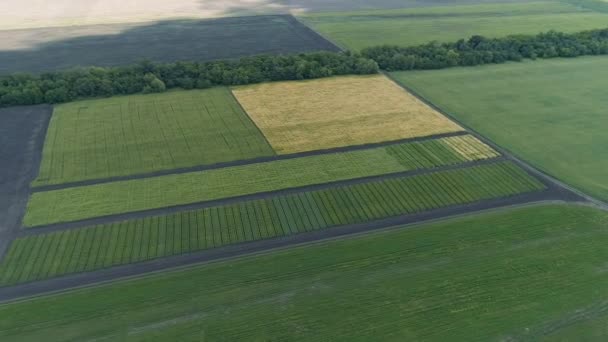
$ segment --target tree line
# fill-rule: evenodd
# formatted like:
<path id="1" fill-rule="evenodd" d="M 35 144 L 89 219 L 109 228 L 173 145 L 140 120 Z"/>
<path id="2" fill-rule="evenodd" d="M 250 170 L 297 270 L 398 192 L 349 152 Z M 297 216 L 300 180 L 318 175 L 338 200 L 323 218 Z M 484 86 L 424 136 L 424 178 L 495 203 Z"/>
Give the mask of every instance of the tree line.
<path id="1" fill-rule="evenodd" d="M 221 85 L 240 85 L 272 81 L 299 80 L 351 74 L 376 74 L 381 69 L 388 71 L 422 69 L 437 69 L 458 66 L 470 66 L 528 59 L 608 54 L 608 28 L 568 34 L 552 31 L 535 35 L 517 35 L 491 39 L 476 35 L 466 40 L 462 39 L 452 43 L 431 43 L 410 47 L 392 46 L 388 45 L 366 48 L 360 54 L 349 52 L 320 52 L 276 56 L 266 55 L 242 58 L 238 60 L 205 62 L 153 63 L 145 60 L 130 66 L 104 68 L 92 67 L 45 73 L 38 75 L 22 73 L 0 77 L 0 106 L 69 102 L 76 99 L 142 93 L 162 92 L 172 88 L 200 89 Z"/>
<path id="2" fill-rule="evenodd" d="M 200 62 L 155 63 L 148 61 L 142 61 L 130 66 L 102 68 L 92 67 L 45 73 L 38 75 L 19 73 L 0 78 L 0 106 L 69 102 L 80 98 L 103 97 L 140 93 L 162 92 L 168 89 L 178 88 L 187 89 L 201 89 L 221 85 L 240 85 L 272 81 L 312 79 L 337 75 L 356 74 L 373 74 L 379 72 L 378 65 L 373 61 L 351 53 L 315 52 L 305 54 L 272 56 L 268 55 L 249 57 L 228 61 Z"/>
<path id="3" fill-rule="evenodd" d="M 534 35 L 514 35 L 501 38 L 487 38 L 477 35 L 473 36 L 467 40 L 462 39 L 455 42 L 443 43 L 434 42 L 412 47 L 404 47 L 387 45 L 367 48 L 361 51 L 362 56 L 376 61 L 381 69 L 389 71 L 399 70 L 430 69 L 439 69 L 457 66 L 470 66 L 528 59 L 564 57 L 575 57 L 585 55 L 603 55 L 608 54 L 608 29 L 599 29 L 569 34 L 560 32 L 551 31 Z"/>

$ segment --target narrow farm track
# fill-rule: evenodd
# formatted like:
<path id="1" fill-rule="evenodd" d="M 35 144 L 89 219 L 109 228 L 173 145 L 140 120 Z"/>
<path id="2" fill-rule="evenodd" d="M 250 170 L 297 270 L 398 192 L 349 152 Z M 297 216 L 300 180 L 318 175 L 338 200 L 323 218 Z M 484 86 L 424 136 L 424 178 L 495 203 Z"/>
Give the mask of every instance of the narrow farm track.
<path id="1" fill-rule="evenodd" d="M 357 178 L 299 187 L 288 188 L 274 191 L 262 192 L 246 195 L 226 198 L 215 200 L 198 202 L 181 205 L 125 213 L 75 221 L 36 226 L 20 231 L 19 237 L 37 235 L 52 232 L 73 229 L 77 229 L 89 226 L 111 223 L 154 216 L 167 215 L 179 212 L 231 204 L 239 202 L 270 198 L 278 196 L 333 188 L 338 187 L 404 177 L 408 177 L 453 170 L 466 169 L 475 166 L 494 164 L 507 160 L 506 158 L 501 156 L 496 158 L 466 162 L 458 164 L 442 166 L 426 169 L 419 169 L 401 172 Z M 546 182 L 542 182 L 547 186 Z"/>
<path id="2" fill-rule="evenodd" d="M 459 131 L 422 137 L 410 138 L 386 142 L 357 145 L 294 153 L 274 156 L 240 160 L 213 164 L 199 165 L 191 167 L 164 170 L 146 173 L 97 179 L 66 183 L 32 187 L 31 192 L 38 192 L 58 190 L 75 187 L 94 185 L 121 181 L 134 180 L 162 176 L 188 173 L 218 169 L 227 167 L 240 166 L 306 157 L 363 150 L 372 148 L 390 146 L 405 143 L 426 141 L 457 136 L 468 135 L 467 131 Z"/>
<path id="3" fill-rule="evenodd" d="M 77 288 L 91 286 L 142 275 L 195 264 L 225 260 L 245 255 L 249 255 L 318 242 L 329 239 L 344 238 L 355 235 L 390 229 L 405 229 L 436 221 L 470 214 L 499 209 L 512 206 L 525 206 L 546 203 L 554 203 L 575 202 L 581 198 L 569 192 L 565 194 L 562 188 L 552 187 L 543 191 L 497 199 L 488 200 L 470 204 L 452 206 L 410 215 L 398 216 L 360 224 L 346 225 L 324 230 L 316 231 L 277 238 L 237 244 L 181 255 L 156 259 L 144 262 L 124 265 L 91 272 L 79 273 L 7 287 L 0 288 L 0 302 L 14 301 L 22 298 L 66 291 Z"/>

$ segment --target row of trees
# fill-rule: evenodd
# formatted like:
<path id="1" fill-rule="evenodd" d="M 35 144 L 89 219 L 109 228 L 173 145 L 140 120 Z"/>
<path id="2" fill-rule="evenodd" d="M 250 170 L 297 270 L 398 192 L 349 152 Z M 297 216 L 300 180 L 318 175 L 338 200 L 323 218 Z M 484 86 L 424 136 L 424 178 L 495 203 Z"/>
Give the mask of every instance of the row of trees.
<path id="1" fill-rule="evenodd" d="M 194 89 L 222 85 L 239 85 L 271 81 L 312 79 L 337 75 L 378 73 L 380 69 L 389 70 L 436 69 L 458 66 L 468 66 L 528 59 L 608 54 L 608 28 L 569 34 L 552 31 L 535 35 L 521 35 L 490 39 L 475 35 L 469 39 L 450 43 L 431 43 L 413 47 L 381 46 L 364 49 L 361 54 L 321 52 L 294 55 L 249 57 L 233 61 L 158 63 L 144 61 L 130 66 L 106 68 L 93 67 L 35 75 L 25 74 L 16 74 L 0 78 L 0 106 L 66 102 L 81 98 L 156 92 L 161 92 L 173 88 Z"/>
<path id="2" fill-rule="evenodd" d="M 0 78 L 0 106 L 69 102 L 78 98 L 99 97 L 139 93 L 161 92 L 173 88 L 191 89 L 196 88 L 205 88 L 218 85 L 239 85 L 271 81 L 308 79 L 349 74 L 371 74 L 379 72 L 378 65 L 373 61 L 351 53 L 316 52 L 312 53 L 283 56 L 255 56 L 232 61 L 159 63 L 144 61 L 130 66 L 106 68 L 94 67 L 47 73 L 39 75 L 23 74 L 16 74 Z"/>
<path id="3" fill-rule="evenodd" d="M 503 63 L 507 61 L 519 61 L 525 58 L 532 59 L 540 58 L 571 57 L 586 55 L 601 55 L 608 54 L 608 29 L 600 29 L 569 34 L 552 31 L 535 35 L 517 35 L 500 38 L 489 39 L 481 36 L 474 36 L 467 40 L 462 39 L 458 41 L 449 43 L 441 43 L 433 42 L 423 45 L 410 47 L 388 46 L 389 45 L 367 48 L 362 51 L 362 55 L 377 62 L 381 69 L 388 70 L 438 69 L 456 66 L 469 66 L 493 63 Z"/>

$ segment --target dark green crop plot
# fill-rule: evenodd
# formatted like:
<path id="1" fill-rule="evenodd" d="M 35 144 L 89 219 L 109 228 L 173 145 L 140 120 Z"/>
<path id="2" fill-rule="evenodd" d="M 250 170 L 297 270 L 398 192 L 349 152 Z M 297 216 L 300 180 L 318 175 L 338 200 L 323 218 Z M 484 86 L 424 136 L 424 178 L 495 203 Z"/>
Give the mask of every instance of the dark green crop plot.
<path id="1" fill-rule="evenodd" d="M 543 185 L 510 162 L 499 162 L 491 164 L 467 168 L 358 184 L 251 201 L 158 217 L 153 217 L 17 239 L 12 245 L 0 268 L 0 284 L 10 284 L 47 278 L 69 273 L 88 271 L 161 257 L 180 254 L 242 242 L 259 240 L 307 232 L 342 225 L 361 223 L 388 217 L 415 213 L 446 206 L 475 202 L 486 199 L 503 197 L 542 189 Z"/>
<path id="2" fill-rule="evenodd" d="M 298 158 L 243 165 L 210 170 L 85 186 L 35 193 L 31 197 L 24 222 L 25 226 L 35 226 L 49 223 L 71 221 L 81 219 L 212 200 L 283 189 L 391 173 L 442 166 L 496 157 L 498 153 L 472 136 L 466 135 L 419 142 L 413 142 L 341 153 L 324 154 Z M 244 136 L 240 139 L 244 144 L 246 140 Z M 252 143 L 250 148 L 256 147 Z"/>
<path id="3" fill-rule="evenodd" d="M 504 210 L 380 233 L 217 263 L 69 292 L 0 306 L 0 340 L 7 341 L 266 341 L 531 341 L 555 340 L 568 341 L 606 341 L 607 263 L 608 257 L 608 213 L 593 208 L 559 205 Z"/>

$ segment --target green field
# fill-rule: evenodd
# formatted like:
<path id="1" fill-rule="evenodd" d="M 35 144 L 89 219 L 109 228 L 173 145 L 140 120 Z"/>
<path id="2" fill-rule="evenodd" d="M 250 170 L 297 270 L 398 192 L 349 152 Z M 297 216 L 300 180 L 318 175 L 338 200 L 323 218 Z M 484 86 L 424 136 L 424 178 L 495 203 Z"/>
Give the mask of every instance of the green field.
<path id="1" fill-rule="evenodd" d="M 53 184 L 149 172 L 203 164 L 210 164 L 241 159 L 275 155 L 273 150 L 233 97 L 227 88 L 214 88 L 205 90 L 168 92 L 163 94 L 122 96 L 105 99 L 81 101 L 56 106 L 47 135 L 39 174 L 33 185 Z"/>
<path id="2" fill-rule="evenodd" d="M 605 91 L 605 81 L 608 77 L 608 57 L 585 57 L 574 59 L 560 59 L 467 68 L 457 68 L 438 71 L 393 73 L 394 77 L 477 131 L 541 169 L 568 183 L 604 200 L 608 200 L 608 136 L 606 132 L 608 121 L 605 111 L 608 101 Z"/>
<path id="3" fill-rule="evenodd" d="M 606 272 L 608 213 L 590 208 L 560 205 L 550 205 L 506 210 L 320 244 L 206 265 L 179 271 L 0 306 L 0 338 L 9 341 L 119 340 L 134 341 L 280 341 L 291 340 L 314 341 L 426 340 L 441 341 L 548 340 L 598 338 L 605 329 L 608 276 Z"/>
<path id="4" fill-rule="evenodd" d="M 554 30 L 565 32 L 573 32 L 597 28 L 605 28 L 608 24 L 608 14 L 597 12 L 560 2 L 510 3 L 430 7 L 411 9 L 324 13 L 301 17 L 304 21 L 326 36 L 344 47 L 355 50 L 385 44 L 394 44 L 403 46 L 423 44 L 433 41 L 447 42 L 469 37 L 473 35 L 483 35 L 489 37 L 496 37 L 514 34 L 532 34 Z"/>
<path id="5" fill-rule="evenodd" d="M 253 164 L 204 171 L 117 182 L 34 193 L 31 197 L 24 222 L 25 226 L 32 226 L 142 210 L 211 200 L 268 191 L 397 172 L 455 164 L 469 161 L 496 157 L 497 153 L 483 143 L 471 136 L 458 136 L 433 140 L 401 144 L 342 153 L 337 153 Z"/>
<path id="6" fill-rule="evenodd" d="M 388 217 L 420 212 L 441 207 L 509 196 L 541 189 L 545 187 L 511 162 L 504 161 L 481 166 L 378 181 L 250 201 L 166 216 L 154 217 L 17 239 L 0 265 L 0 285 L 42 279 L 68 273 L 87 271 L 160 257 L 179 254 L 241 242 L 259 240 L 328 228 L 334 226 L 367 222 Z"/>

